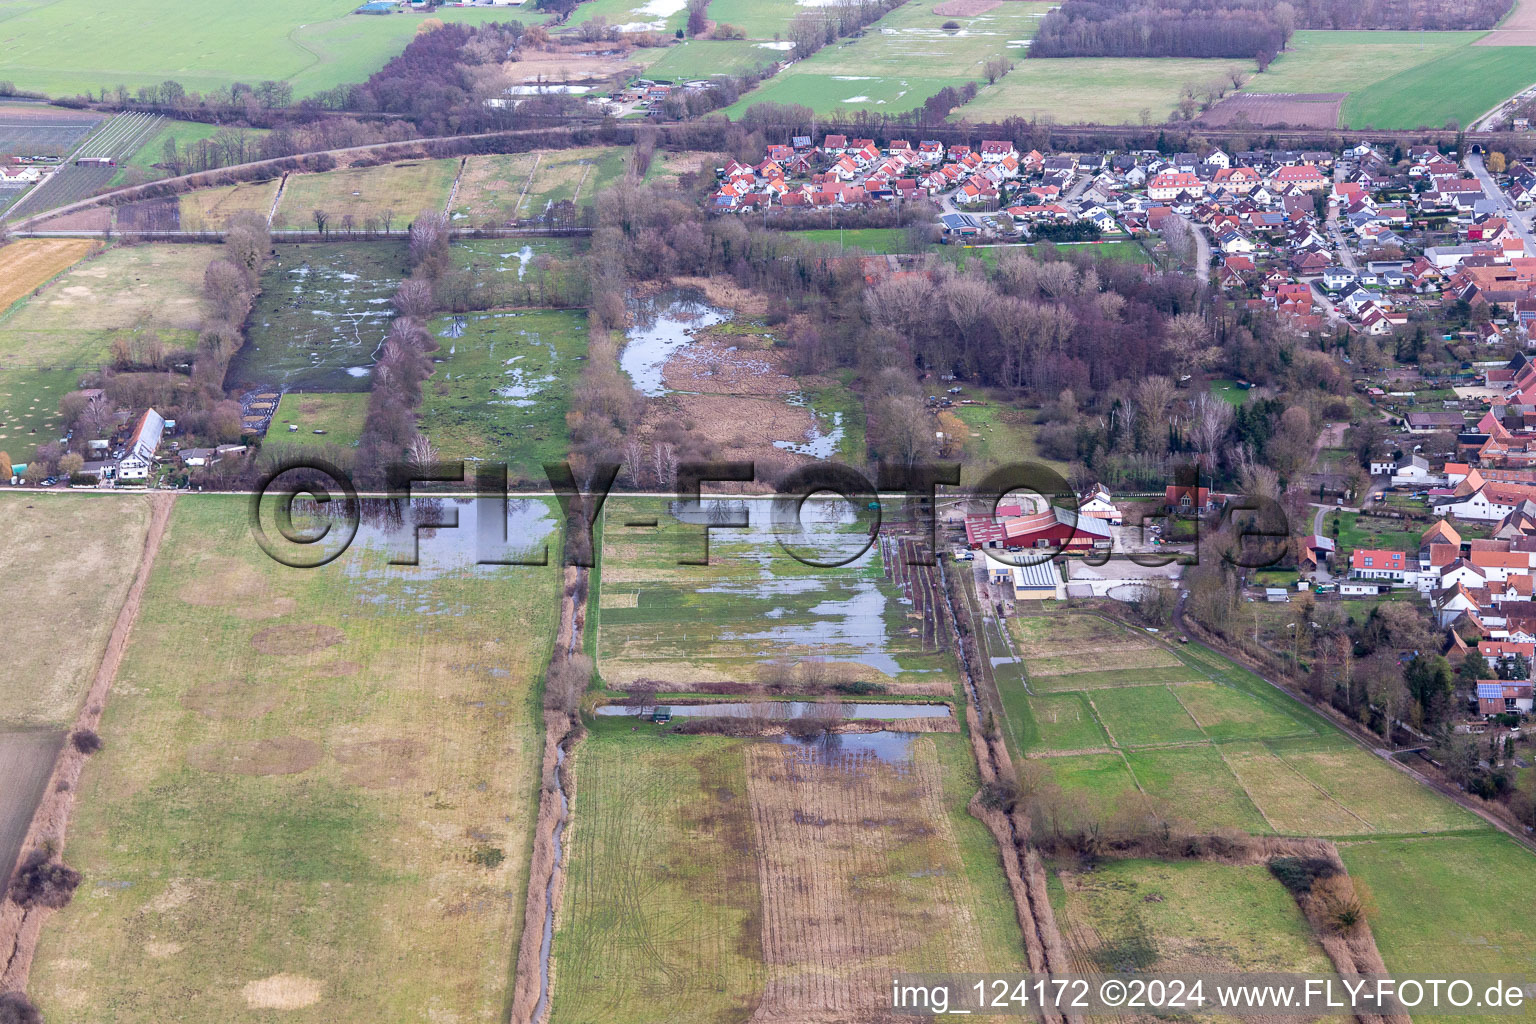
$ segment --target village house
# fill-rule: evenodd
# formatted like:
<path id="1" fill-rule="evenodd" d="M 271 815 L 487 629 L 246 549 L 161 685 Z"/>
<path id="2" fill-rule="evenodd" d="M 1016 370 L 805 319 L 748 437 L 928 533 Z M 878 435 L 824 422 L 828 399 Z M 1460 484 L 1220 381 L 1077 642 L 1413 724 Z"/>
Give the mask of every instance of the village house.
<path id="1" fill-rule="evenodd" d="M 117 477 L 124 480 L 147 479 L 154 462 L 154 455 L 162 440 L 166 424 L 163 418 L 152 408 L 141 415 L 128 439 L 124 456 L 117 464 Z"/>

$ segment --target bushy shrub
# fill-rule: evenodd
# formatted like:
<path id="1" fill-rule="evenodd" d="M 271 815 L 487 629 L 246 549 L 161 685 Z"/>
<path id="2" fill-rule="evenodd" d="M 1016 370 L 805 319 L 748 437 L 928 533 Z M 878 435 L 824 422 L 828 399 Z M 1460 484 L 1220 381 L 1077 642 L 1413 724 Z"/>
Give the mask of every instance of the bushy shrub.
<path id="1" fill-rule="evenodd" d="M 80 873 L 59 862 L 51 862 L 46 850 L 36 849 L 27 855 L 11 882 L 8 893 L 11 899 L 22 907 L 44 906 L 58 909 L 68 904 L 81 880 Z"/>

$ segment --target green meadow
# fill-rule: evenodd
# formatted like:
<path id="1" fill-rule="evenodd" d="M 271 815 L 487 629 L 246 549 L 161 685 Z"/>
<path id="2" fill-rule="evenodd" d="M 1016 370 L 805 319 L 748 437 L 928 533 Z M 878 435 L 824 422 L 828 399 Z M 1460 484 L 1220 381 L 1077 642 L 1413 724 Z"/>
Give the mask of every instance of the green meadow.
<path id="1" fill-rule="evenodd" d="M 344 83 L 362 81 L 405 48 L 424 19 L 417 14 L 353 15 L 357 0 L 323 0 L 319 4 L 290 0 L 251 5 L 220 1 L 200 7 L 195 18 L 173 0 L 127 0 L 107 8 L 81 0 L 10 0 L 1 16 L 0 67 L 18 87 L 60 97 L 124 85 L 130 89 L 174 79 L 190 90 L 205 91 L 237 82 L 290 81 L 298 98 Z M 476 23 L 509 19 L 506 9 L 442 7 L 432 14 L 442 20 Z M 526 22 L 532 12 L 516 12 Z"/>

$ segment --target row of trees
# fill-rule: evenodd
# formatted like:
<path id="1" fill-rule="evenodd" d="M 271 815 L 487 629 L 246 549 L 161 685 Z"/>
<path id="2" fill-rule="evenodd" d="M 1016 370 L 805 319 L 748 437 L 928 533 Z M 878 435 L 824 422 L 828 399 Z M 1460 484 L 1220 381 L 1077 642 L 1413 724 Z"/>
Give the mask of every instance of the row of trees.
<path id="1" fill-rule="evenodd" d="M 1028 53 L 1035 58 L 1090 56 L 1186 57 L 1256 57 L 1261 70 L 1279 53 L 1296 28 L 1450 30 L 1491 28 L 1509 10 L 1512 0 L 1068 0 L 1044 19 Z"/>
<path id="2" fill-rule="evenodd" d="M 1076 0 L 1069 0 L 1045 17 L 1029 49 L 1029 57 L 1044 58 L 1091 56 L 1142 57 L 1260 58 L 1261 66 L 1284 48 L 1295 20 L 1287 5 L 1269 0 Z"/>
<path id="3" fill-rule="evenodd" d="M 409 231 L 408 257 L 411 273 L 398 287 L 391 304 L 397 314 L 375 360 L 367 410 L 354 467 L 361 482 L 377 485 L 383 482 L 388 467 L 408 457 L 418 465 L 428 465 L 437 459 L 431 444 L 418 432 L 416 411 L 421 404 L 423 383 L 432 372 L 431 353 L 439 348 L 425 321 L 438 307 L 435 286 L 451 269 L 450 236 L 447 216 L 439 211 L 423 211 L 412 221 Z"/>

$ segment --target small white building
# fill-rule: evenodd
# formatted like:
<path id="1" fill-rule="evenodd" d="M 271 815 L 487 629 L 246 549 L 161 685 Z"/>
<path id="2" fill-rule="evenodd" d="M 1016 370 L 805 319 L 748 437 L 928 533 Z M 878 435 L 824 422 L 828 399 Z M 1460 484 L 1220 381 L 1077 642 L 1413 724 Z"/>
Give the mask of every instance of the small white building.
<path id="1" fill-rule="evenodd" d="M 129 438 L 125 455 L 118 463 L 118 477 L 125 480 L 146 479 L 154 463 L 154 456 L 164 434 L 165 420 L 152 407 L 142 415 Z"/>
<path id="2" fill-rule="evenodd" d="M 1118 526 L 1123 524 L 1123 514 L 1114 503 L 1108 490 L 1101 486 L 1095 486 L 1079 496 L 1079 515 L 1102 520 L 1111 525 Z"/>

